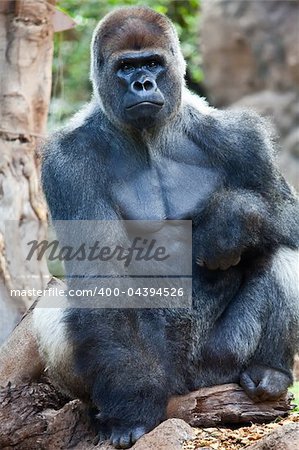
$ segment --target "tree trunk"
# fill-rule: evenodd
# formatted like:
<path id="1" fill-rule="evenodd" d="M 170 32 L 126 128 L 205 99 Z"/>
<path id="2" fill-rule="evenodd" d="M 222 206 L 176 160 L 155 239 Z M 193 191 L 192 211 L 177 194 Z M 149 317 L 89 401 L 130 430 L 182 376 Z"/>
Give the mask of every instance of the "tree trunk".
<path id="1" fill-rule="evenodd" d="M 0 343 L 7 336 L 32 299 L 29 295 L 23 296 L 11 295 L 10 289 L 41 289 L 46 282 L 48 273 L 45 263 L 40 264 L 36 261 L 26 261 L 24 255 L 27 241 L 43 238 L 46 232 L 46 210 L 38 184 L 38 161 L 36 149 L 41 136 L 45 133 L 51 86 L 51 70 L 53 47 L 53 34 L 52 17 L 54 0 L 19 0 L 15 1 L 3 0 L 0 3 L 0 102 L 1 106 L 0 115 Z"/>

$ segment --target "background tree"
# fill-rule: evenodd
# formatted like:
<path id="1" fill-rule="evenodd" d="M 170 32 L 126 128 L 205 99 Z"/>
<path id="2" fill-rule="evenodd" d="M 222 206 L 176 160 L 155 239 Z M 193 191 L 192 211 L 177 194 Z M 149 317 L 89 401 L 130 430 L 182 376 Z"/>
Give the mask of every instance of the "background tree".
<path id="1" fill-rule="evenodd" d="M 42 238 L 45 234 L 46 222 L 46 210 L 41 197 L 38 179 L 38 160 L 36 151 L 38 139 L 45 134 L 51 86 L 51 70 L 53 47 L 53 34 L 52 17 L 54 0 L 20 0 L 12 2 L 1 0 L 0 5 L 0 65 L 1 69 L 0 96 L 1 109 L 0 114 L 0 342 L 4 340 L 21 314 L 30 304 L 31 297 L 12 298 L 10 289 L 40 289 L 44 284 L 44 278 L 47 274 L 47 268 L 36 261 L 24 265 L 24 258 L 22 254 L 23 243 L 27 240 Z M 8 225 L 7 220 L 13 221 Z"/>

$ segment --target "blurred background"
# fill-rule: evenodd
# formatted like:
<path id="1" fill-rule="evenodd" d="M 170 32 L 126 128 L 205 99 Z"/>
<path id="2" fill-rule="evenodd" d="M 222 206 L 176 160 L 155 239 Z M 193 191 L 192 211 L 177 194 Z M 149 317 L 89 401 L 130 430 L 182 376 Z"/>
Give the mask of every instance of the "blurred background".
<path id="1" fill-rule="evenodd" d="M 25 235 L 46 236 L 47 213 L 39 185 L 39 148 L 42 138 L 49 132 L 64 124 L 91 97 L 91 85 L 89 81 L 89 49 L 92 32 L 99 19 L 115 7 L 129 5 L 147 5 L 169 16 L 176 26 L 188 66 L 186 81 L 190 89 L 207 98 L 211 105 L 222 108 L 250 107 L 273 121 L 277 134 L 279 164 L 288 181 L 298 190 L 299 184 L 299 0 L 147 0 L 141 1 L 121 0 L 20 0 L 16 2 L 1 0 L 0 5 L 0 61 L 1 73 L 0 96 L 1 100 L 0 123 L 0 343 L 5 339 L 22 314 L 32 303 L 34 296 L 26 295 L 11 297 L 10 288 L 28 289 L 34 286 L 40 288 L 44 286 L 48 275 L 46 266 L 23 267 L 18 244 Z M 5 232 L 6 220 L 15 220 L 20 235 L 10 239 Z"/>

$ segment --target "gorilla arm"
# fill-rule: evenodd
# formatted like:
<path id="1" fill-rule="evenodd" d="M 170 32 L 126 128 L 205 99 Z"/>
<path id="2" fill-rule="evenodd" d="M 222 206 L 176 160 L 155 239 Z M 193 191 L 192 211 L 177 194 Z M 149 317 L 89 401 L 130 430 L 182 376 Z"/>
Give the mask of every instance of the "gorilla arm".
<path id="1" fill-rule="evenodd" d="M 292 248 L 298 248 L 299 244 L 298 203 L 297 199 L 277 168 L 274 158 L 273 144 L 265 122 L 260 117 L 248 112 L 239 113 L 223 111 L 217 111 L 209 116 L 203 116 L 197 124 L 199 132 L 192 137 L 201 147 L 206 149 L 211 163 L 225 172 L 225 179 L 222 188 L 209 199 L 207 206 L 196 218 L 196 227 L 195 245 L 199 265 L 204 265 L 211 269 L 220 269 L 225 270 L 238 263 L 244 252 L 253 251 L 255 255 L 273 251 L 282 245 Z"/>
<path id="2" fill-rule="evenodd" d="M 292 367 L 294 356 L 299 343 L 298 247 L 299 243 L 298 200 L 279 172 L 274 162 L 272 141 L 262 119 L 252 113 L 216 112 L 202 118 L 196 123 L 199 131 L 194 140 L 208 151 L 211 163 L 225 172 L 226 178 L 222 189 L 210 199 L 206 209 L 198 216 L 195 240 L 195 249 L 200 263 L 214 269 L 227 269 L 240 260 L 246 270 L 242 287 L 225 312 L 219 319 L 209 338 L 205 353 L 206 357 L 212 360 L 213 367 L 219 367 L 221 361 L 227 361 L 227 367 L 241 367 L 240 383 L 253 400 L 264 400 L 278 397 L 292 383 Z M 259 263 L 259 255 L 264 256 Z"/>

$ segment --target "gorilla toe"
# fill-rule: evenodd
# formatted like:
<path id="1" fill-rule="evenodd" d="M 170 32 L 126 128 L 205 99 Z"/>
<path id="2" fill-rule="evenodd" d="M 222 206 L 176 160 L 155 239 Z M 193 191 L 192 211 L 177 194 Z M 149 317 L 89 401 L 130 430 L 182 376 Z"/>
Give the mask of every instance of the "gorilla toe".
<path id="1" fill-rule="evenodd" d="M 240 380 L 240 384 L 250 398 L 256 402 L 273 401 L 279 398 L 285 393 L 292 382 L 291 376 L 279 370 L 259 365 L 254 365 L 245 370 L 241 375 Z"/>
<path id="2" fill-rule="evenodd" d="M 110 437 L 110 443 L 117 449 L 125 449 L 129 448 L 142 436 L 146 433 L 145 427 L 139 426 L 133 426 L 129 428 L 114 428 Z"/>

